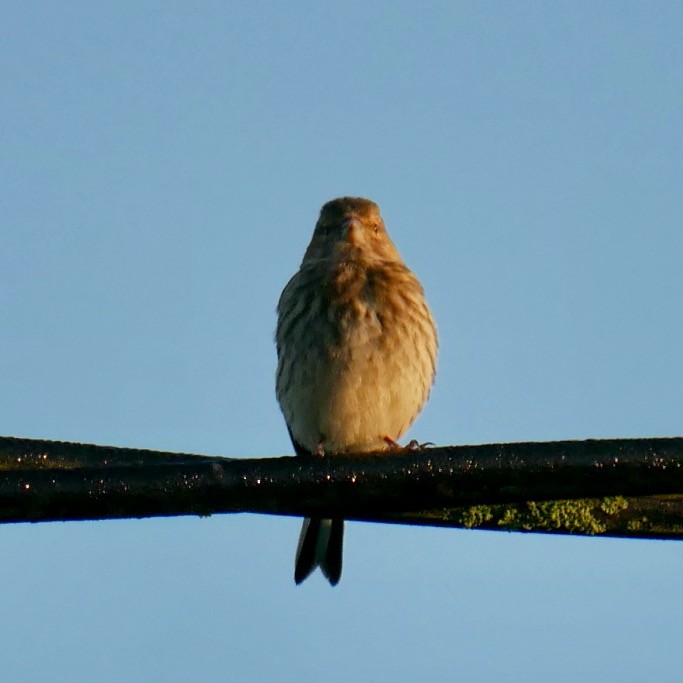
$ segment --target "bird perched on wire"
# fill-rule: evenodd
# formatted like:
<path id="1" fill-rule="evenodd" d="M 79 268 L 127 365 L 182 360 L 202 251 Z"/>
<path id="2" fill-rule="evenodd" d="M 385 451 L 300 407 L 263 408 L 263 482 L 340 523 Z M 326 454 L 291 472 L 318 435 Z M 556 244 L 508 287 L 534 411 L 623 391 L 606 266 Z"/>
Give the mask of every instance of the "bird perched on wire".
<path id="1" fill-rule="evenodd" d="M 419 281 L 402 260 L 387 233 L 377 205 L 365 198 L 341 197 L 324 204 L 299 270 L 284 288 L 279 301 L 276 337 L 278 359 L 276 392 L 296 453 L 301 456 L 323 456 L 398 448 L 397 440 L 406 432 L 426 402 L 434 379 L 438 344 L 436 328 Z M 306 519 L 301 530 L 295 565 L 295 581 L 299 585 L 318 565 L 332 585 L 338 584 L 342 569 L 343 520 Z"/>

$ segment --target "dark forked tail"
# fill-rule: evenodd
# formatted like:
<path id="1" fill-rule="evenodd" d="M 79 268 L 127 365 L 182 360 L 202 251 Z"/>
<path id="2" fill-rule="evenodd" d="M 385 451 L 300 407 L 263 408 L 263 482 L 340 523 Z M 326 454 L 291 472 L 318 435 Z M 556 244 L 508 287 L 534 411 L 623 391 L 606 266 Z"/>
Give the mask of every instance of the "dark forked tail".
<path id="1" fill-rule="evenodd" d="M 295 572 L 295 581 L 297 585 L 303 582 L 318 565 L 332 586 L 336 585 L 340 580 L 342 568 L 343 534 L 344 523 L 342 519 L 334 519 L 306 518 L 303 523 L 296 555 Z"/>

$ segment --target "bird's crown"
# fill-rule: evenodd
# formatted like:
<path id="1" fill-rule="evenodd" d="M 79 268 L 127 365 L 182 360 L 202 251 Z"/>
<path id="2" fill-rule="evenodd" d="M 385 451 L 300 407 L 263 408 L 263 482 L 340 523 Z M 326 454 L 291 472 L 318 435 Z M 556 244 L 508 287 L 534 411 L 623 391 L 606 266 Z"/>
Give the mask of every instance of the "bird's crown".
<path id="1" fill-rule="evenodd" d="M 324 204 L 321 210 L 321 217 L 330 218 L 342 217 L 351 213 L 361 216 L 365 216 L 379 212 L 379 207 L 375 202 L 361 197 L 343 197 L 331 200 Z"/>

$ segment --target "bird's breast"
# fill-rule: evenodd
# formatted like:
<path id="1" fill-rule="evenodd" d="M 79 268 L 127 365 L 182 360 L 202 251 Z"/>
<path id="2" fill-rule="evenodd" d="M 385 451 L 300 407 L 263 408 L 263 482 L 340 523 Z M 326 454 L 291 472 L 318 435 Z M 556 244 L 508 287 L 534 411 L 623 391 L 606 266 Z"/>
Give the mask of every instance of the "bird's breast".
<path id="1" fill-rule="evenodd" d="M 278 328 L 278 397 L 293 435 L 306 448 L 313 452 L 320 441 L 329 452 L 356 451 L 384 448 L 384 436 L 396 440 L 407 430 L 426 400 L 433 380 L 436 354 L 436 332 L 420 286 L 407 267 L 389 269 L 338 268 L 314 287 L 305 287 L 281 306 Z"/>

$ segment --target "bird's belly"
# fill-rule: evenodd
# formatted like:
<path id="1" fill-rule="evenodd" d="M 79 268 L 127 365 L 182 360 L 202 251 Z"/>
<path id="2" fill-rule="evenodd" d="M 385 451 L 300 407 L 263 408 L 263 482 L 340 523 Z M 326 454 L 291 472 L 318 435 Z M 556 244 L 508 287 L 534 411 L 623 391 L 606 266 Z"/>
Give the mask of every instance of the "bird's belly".
<path id="1" fill-rule="evenodd" d="M 319 412 L 320 430 L 325 448 L 333 452 L 349 452 L 382 449 L 387 447 L 386 437 L 396 441 L 406 432 L 424 402 L 420 389 L 410 384 L 405 376 L 391 376 L 391 368 L 381 363 L 369 363 L 348 374 L 342 373 L 331 393 L 335 398 Z"/>
<path id="2" fill-rule="evenodd" d="M 386 437 L 396 441 L 406 432 L 426 400 L 432 382 L 433 366 L 424 345 L 397 335 L 393 336 L 372 325 L 359 326 L 348 331 L 340 343 L 332 347 L 309 347 L 305 360 L 294 364 L 295 379 L 284 401 L 291 417 L 289 423 L 296 441 L 313 453 L 320 442 L 327 452 L 356 452 L 387 448 Z"/>

